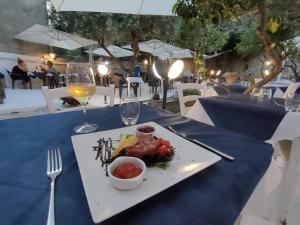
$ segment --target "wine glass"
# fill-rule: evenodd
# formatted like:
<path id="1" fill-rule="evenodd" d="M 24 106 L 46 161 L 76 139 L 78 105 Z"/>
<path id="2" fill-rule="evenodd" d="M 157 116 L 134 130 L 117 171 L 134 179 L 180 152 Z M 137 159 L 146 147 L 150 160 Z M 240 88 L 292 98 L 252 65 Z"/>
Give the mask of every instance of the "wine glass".
<path id="1" fill-rule="evenodd" d="M 68 63 L 67 68 L 66 85 L 68 93 L 73 97 L 80 102 L 83 110 L 84 120 L 83 124 L 75 127 L 74 130 L 77 133 L 87 133 L 95 131 L 99 126 L 96 124 L 91 124 L 87 123 L 86 118 L 86 106 L 90 97 L 94 94 L 96 90 L 96 86 L 93 71 L 90 65 L 86 63 Z"/>

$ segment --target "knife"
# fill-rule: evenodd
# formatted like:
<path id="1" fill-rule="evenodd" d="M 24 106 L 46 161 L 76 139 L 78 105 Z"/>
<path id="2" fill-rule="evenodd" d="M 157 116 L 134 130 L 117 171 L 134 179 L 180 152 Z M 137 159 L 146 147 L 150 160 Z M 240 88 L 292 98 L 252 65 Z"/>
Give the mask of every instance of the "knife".
<path id="1" fill-rule="evenodd" d="M 172 132 L 180 136 L 185 139 L 194 143 L 220 156 L 225 159 L 232 161 L 235 159 L 235 158 L 216 149 L 201 142 L 195 139 L 187 137 L 185 134 L 177 131 L 171 126 L 168 126 L 168 129 Z"/>

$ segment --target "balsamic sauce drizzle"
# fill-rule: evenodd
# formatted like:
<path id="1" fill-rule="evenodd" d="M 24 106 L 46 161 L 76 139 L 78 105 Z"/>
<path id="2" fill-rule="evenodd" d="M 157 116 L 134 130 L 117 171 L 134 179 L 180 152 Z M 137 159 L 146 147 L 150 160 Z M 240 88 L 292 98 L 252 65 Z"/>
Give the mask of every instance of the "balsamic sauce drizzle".
<path id="1" fill-rule="evenodd" d="M 98 145 L 97 146 L 93 146 L 93 151 L 95 151 L 97 152 L 95 160 L 98 160 L 98 158 L 101 162 L 101 167 L 104 167 L 105 165 L 105 172 L 106 176 L 110 176 L 108 174 L 108 164 L 112 162 L 112 157 L 113 143 L 112 139 L 110 138 L 104 139 L 106 138 L 101 138 L 97 141 L 98 143 Z"/>

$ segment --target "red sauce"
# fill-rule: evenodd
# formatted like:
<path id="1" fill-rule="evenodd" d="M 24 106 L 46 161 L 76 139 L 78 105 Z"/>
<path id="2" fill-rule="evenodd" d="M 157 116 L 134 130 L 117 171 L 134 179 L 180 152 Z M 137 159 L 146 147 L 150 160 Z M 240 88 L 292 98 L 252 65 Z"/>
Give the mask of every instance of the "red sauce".
<path id="1" fill-rule="evenodd" d="M 130 163 L 123 163 L 115 168 L 112 174 L 114 176 L 121 179 L 128 179 L 133 178 L 141 174 L 142 170 L 141 168 L 135 166 L 134 164 Z"/>
<path id="2" fill-rule="evenodd" d="M 145 126 L 138 128 L 138 131 L 142 133 L 149 133 L 154 132 L 155 128 L 154 130 L 154 127 L 148 126 Z"/>

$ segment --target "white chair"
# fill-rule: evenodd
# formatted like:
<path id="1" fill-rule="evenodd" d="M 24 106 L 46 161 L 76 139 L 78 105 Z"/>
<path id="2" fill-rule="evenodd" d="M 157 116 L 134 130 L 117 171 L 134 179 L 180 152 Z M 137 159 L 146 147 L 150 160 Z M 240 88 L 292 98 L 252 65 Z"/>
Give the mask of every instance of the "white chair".
<path id="1" fill-rule="evenodd" d="M 193 105 L 199 97 L 204 96 L 205 96 L 207 88 L 206 85 L 202 84 L 194 83 L 185 83 L 183 84 L 177 84 L 176 86 L 178 94 L 180 107 L 180 111 L 182 116 L 185 116 L 189 110 Z M 195 89 L 199 90 L 200 94 L 201 95 L 191 95 L 185 96 L 183 95 L 183 91 L 189 89 Z M 187 104 L 190 103 L 192 104 Z M 194 103 L 193 102 L 194 100 Z"/>
<path id="2" fill-rule="evenodd" d="M 81 109 L 80 105 L 79 107 L 75 107 L 63 109 L 59 110 L 57 106 L 57 100 L 61 98 L 62 97 L 70 96 L 70 95 L 67 91 L 66 87 L 51 89 L 50 89 L 46 86 L 41 87 L 49 112 L 53 113 L 57 112 L 68 111 L 72 111 L 79 110 Z M 109 99 L 109 106 L 113 106 L 114 104 L 114 85 L 110 85 L 109 87 L 96 86 L 96 91 L 92 98 L 99 95 L 102 96 L 107 96 Z M 101 107 L 101 103 L 100 102 L 90 103 L 93 101 L 89 101 L 87 108 L 94 108 Z"/>
<path id="3" fill-rule="evenodd" d="M 296 83 L 291 83 L 288 87 L 284 94 L 283 98 L 287 98 L 290 94 L 294 94 L 296 91 L 300 86 L 300 82 Z"/>

